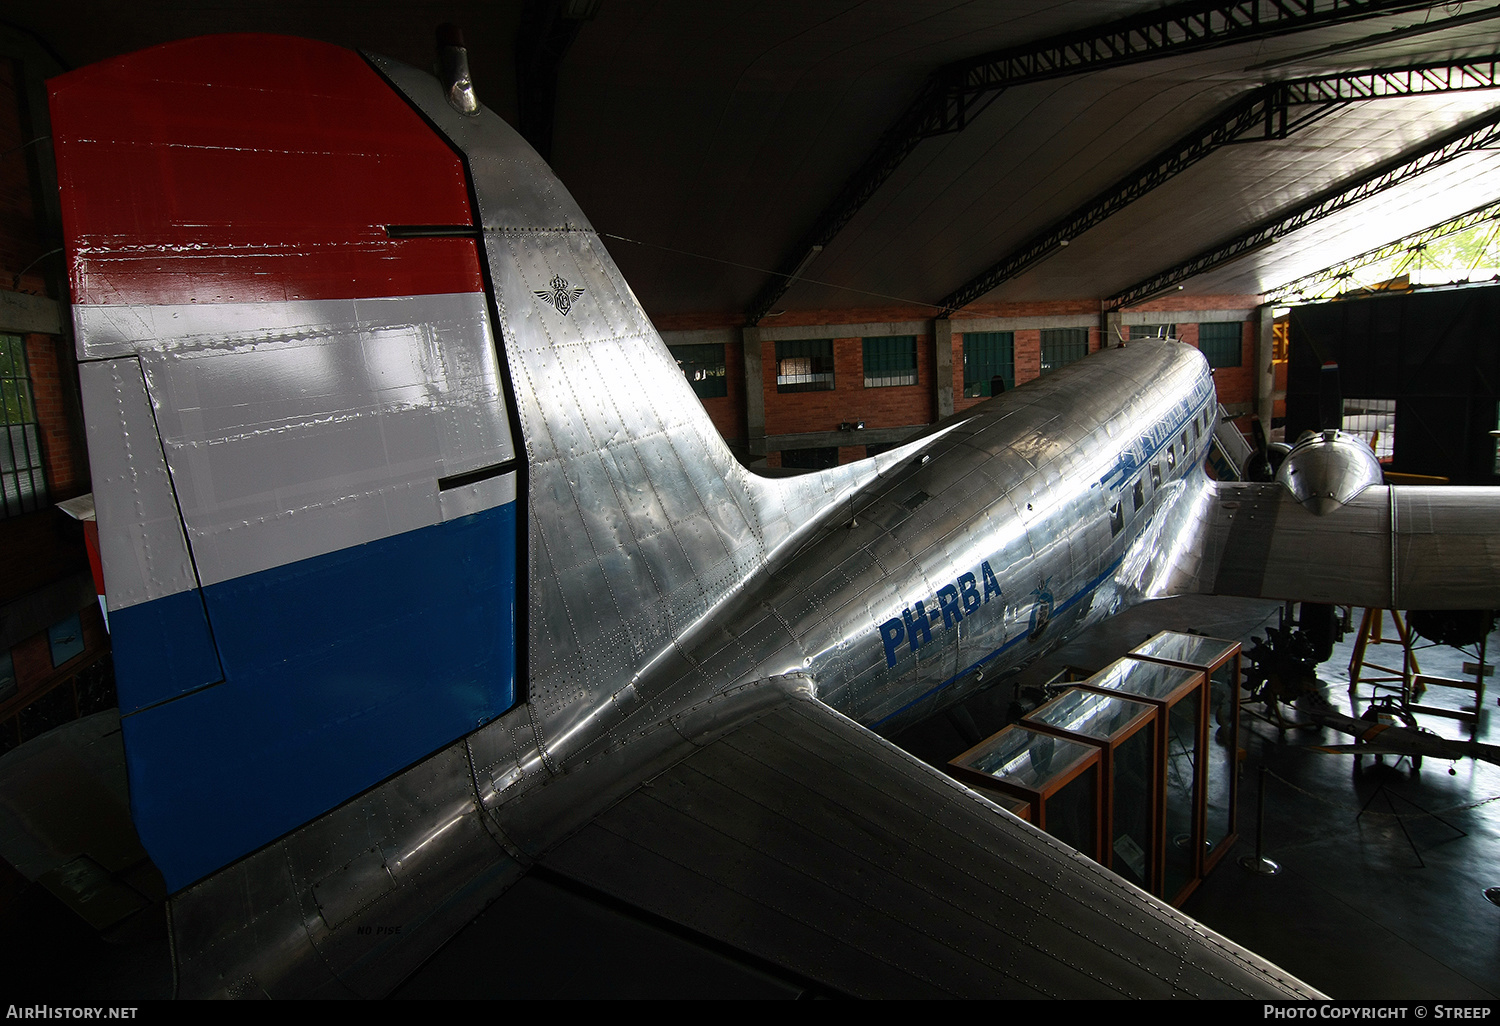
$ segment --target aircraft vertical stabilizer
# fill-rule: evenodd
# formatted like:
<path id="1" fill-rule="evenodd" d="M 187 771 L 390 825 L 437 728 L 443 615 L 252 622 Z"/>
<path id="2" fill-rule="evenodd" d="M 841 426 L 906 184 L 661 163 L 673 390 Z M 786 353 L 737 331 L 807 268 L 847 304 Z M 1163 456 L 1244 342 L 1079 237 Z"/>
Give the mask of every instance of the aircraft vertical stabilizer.
<path id="1" fill-rule="evenodd" d="M 135 819 L 147 848 L 174 889 L 288 831 L 503 712 L 515 702 L 516 456 L 475 241 L 468 238 L 393 238 L 387 226 L 463 222 L 471 215 L 462 163 L 356 54 L 304 40 L 243 36 L 173 43 L 55 79 L 51 97 L 79 358 Z"/>

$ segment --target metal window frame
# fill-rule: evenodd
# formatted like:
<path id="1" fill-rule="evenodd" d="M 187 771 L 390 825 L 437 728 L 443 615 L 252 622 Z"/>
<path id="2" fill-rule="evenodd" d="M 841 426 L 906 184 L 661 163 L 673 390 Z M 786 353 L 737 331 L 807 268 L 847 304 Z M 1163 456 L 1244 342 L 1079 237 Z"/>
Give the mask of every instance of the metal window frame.
<path id="1" fill-rule="evenodd" d="M 1208 322 L 1198 324 L 1198 347 L 1208 360 L 1210 367 L 1217 369 L 1243 366 L 1243 322 Z M 1233 327 L 1233 337 L 1212 338 L 1228 327 Z M 1205 341 L 1211 341 L 1212 345 L 1227 347 L 1222 350 L 1205 345 Z M 1232 362 L 1227 358 L 1230 352 L 1229 346 L 1232 346 Z"/>
<path id="2" fill-rule="evenodd" d="M 1041 372 L 1044 375 L 1085 357 L 1089 351 L 1089 328 L 1040 328 Z M 1053 358 L 1049 362 L 1049 350 Z"/>
<path id="3" fill-rule="evenodd" d="M 727 397 L 727 351 L 725 343 L 691 343 L 693 344 L 668 345 L 668 349 L 692 387 L 695 394 L 701 399 Z M 701 372 L 701 376 L 695 376 L 695 372 Z"/>
<path id="4" fill-rule="evenodd" d="M 864 388 L 914 386 L 918 384 L 917 335 L 898 335 L 862 339 L 863 380 Z"/>
<path id="5" fill-rule="evenodd" d="M 993 331 L 989 332 L 963 332 L 963 396 L 970 398 L 992 396 L 991 382 L 997 371 L 992 369 L 983 375 L 971 373 L 974 364 L 980 363 L 976 351 L 980 351 L 989 346 L 994 346 L 998 352 L 990 355 L 994 362 L 980 365 L 992 368 L 997 367 L 1007 390 L 1015 387 L 1015 360 L 1014 331 Z"/>
<path id="6" fill-rule="evenodd" d="M 1370 444 L 1378 462 L 1387 463 L 1393 461 L 1397 428 L 1398 399 L 1392 397 L 1348 396 L 1341 400 L 1342 430 L 1355 435 Z M 1367 430 L 1351 422 L 1351 418 L 1372 415 L 1389 415 L 1389 429 L 1382 434 L 1381 429 Z M 1355 404 L 1355 410 L 1350 410 L 1351 404 Z"/>
<path id="7" fill-rule="evenodd" d="M 836 388 L 833 339 L 796 339 L 775 341 L 777 393 L 791 393 L 817 391 L 832 391 Z M 808 372 L 794 374 L 784 373 L 783 362 L 791 359 L 806 359 L 810 360 Z"/>
<path id="8" fill-rule="evenodd" d="M 45 507 L 49 503 L 41 427 L 35 403 L 35 390 L 29 368 L 29 359 L 23 336 L 0 332 L 0 344 L 11 354 L 9 374 L 0 367 L 0 423 L 5 429 L 0 451 L 0 519 L 6 519 Z M 17 450 L 17 429 L 20 429 L 21 452 Z M 22 489 L 23 477 L 30 488 Z"/>

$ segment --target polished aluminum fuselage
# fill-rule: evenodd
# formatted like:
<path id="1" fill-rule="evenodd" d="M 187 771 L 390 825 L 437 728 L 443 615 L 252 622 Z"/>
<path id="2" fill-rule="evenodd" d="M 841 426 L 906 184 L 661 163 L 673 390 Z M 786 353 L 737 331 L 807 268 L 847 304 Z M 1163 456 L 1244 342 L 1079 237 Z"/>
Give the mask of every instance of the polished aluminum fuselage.
<path id="1" fill-rule="evenodd" d="M 822 700 L 866 726 L 892 733 L 1001 678 L 1123 606 L 1157 594 L 1188 555 L 1209 484 L 1202 470 L 1214 393 L 1206 361 L 1187 345 L 1142 342 L 1094 354 L 1082 362 L 938 425 L 931 444 L 827 514 L 792 553 L 777 561 L 680 648 L 692 669 L 681 674 L 699 694 L 778 674 L 805 674 Z"/>

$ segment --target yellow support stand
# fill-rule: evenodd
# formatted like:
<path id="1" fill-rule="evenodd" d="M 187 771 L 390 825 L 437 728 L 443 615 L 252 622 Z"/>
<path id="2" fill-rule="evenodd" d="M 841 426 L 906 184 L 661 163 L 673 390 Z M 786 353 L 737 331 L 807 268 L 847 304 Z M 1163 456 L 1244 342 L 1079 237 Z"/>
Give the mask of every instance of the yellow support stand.
<path id="1" fill-rule="evenodd" d="M 1421 693 L 1415 678 L 1422 673 L 1413 649 L 1410 632 L 1398 611 L 1375 608 L 1364 608 L 1349 668 L 1349 692 L 1352 715 L 1361 717 L 1359 686 L 1370 685 L 1369 705 L 1375 705 L 1383 692 L 1392 692 L 1398 695 L 1401 706 L 1406 707 L 1413 697 Z M 1400 669 L 1368 661 L 1369 646 L 1390 645 L 1400 646 L 1402 653 L 1402 665 Z M 1384 619 L 1388 613 L 1396 631 L 1396 638 L 1386 638 L 1383 633 Z M 1379 676 L 1369 672 L 1378 671 Z"/>

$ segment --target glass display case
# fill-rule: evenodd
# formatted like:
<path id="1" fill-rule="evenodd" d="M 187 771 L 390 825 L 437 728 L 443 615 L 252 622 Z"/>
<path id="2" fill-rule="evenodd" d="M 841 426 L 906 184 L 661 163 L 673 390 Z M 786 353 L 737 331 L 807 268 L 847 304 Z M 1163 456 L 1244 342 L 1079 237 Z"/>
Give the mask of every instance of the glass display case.
<path id="1" fill-rule="evenodd" d="M 1098 862 L 1101 834 L 1101 756 L 1099 747 L 1067 739 L 1014 723 L 949 762 L 949 772 L 963 781 L 1028 802 L 1031 823 Z"/>
<path id="2" fill-rule="evenodd" d="M 1084 690 L 1126 695 L 1149 703 L 1157 709 L 1156 768 L 1160 785 L 1154 840 L 1162 857 L 1159 889 L 1154 892 L 1175 905 L 1185 899 L 1201 878 L 1202 817 L 1203 789 L 1201 774 L 1204 713 L 1204 671 L 1127 657 L 1114 662 L 1076 687 Z"/>
<path id="3" fill-rule="evenodd" d="M 1162 773 L 1157 769 L 1157 709 L 1149 703 L 1124 696 L 1071 688 L 1021 719 L 1023 724 L 1068 739 L 1094 745 L 1101 749 L 1103 792 L 1103 864 L 1138 886 L 1155 893 L 1161 892 L 1161 849 L 1155 829 Z"/>
<path id="4" fill-rule="evenodd" d="M 1031 822 L 1031 804 L 1028 800 L 1010 795 L 986 786 L 973 780 L 965 780 L 967 785 L 993 803 L 1025 821 Z"/>
<path id="5" fill-rule="evenodd" d="M 1135 657 L 1203 671 L 1209 680 L 1202 768 L 1204 775 L 1205 823 L 1202 876 L 1214 867 L 1236 838 L 1241 647 L 1239 642 L 1167 631 L 1153 637 L 1130 653 Z"/>

